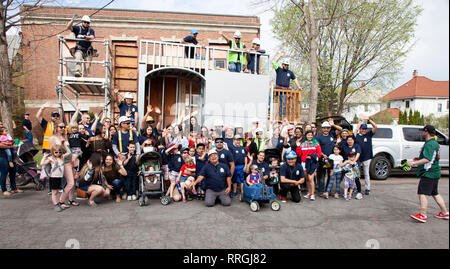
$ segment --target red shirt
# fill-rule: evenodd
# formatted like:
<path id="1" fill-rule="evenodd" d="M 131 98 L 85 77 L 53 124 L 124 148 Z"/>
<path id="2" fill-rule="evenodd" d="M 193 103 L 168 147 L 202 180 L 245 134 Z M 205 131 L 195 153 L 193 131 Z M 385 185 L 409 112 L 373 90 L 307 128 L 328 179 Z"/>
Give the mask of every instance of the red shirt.
<path id="1" fill-rule="evenodd" d="M 188 164 L 184 164 L 181 168 L 180 170 L 181 174 L 181 176 L 192 176 L 189 174 L 185 174 L 184 170 L 185 171 L 187 169 L 194 169 L 195 171 L 195 167 L 196 168 L 194 164 L 191 166 L 186 165 Z"/>
<path id="2" fill-rule="evenodd" d="M 302 162 L 306 162 L 306 158 L 310 155 L 312 154 L 316 154 L 318 157 L 319 158 L 321 157 L 322 153 L 320 144 L 316 143 L 313 143 L 303 142 L 296 150 L 297 157 L 302 159 L 301 160 Z"/>

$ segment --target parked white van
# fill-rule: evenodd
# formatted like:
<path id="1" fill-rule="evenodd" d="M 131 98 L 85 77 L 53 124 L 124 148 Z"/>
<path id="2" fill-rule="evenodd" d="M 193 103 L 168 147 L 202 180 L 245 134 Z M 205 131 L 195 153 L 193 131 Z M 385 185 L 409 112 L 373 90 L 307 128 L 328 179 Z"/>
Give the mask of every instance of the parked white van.
<path id="1" fill-rule="evenodd" d="M 377 124 L 377 130 L 373 138 L 373 151 L 374 157 L 372 160 L 370 167 L 370 176 L 374 179 L 384 180 L 388 178 L 391 172 L 392 168 L 396 168 L 401 166 L 401 160 L 405 159 L 409 160 L 413 160 L 414 157 L 418 157 L 425 141 L 422 135 L 422 131 L 423 126 L 403 125 L 387 125 Z M 437 141 L 440 145 L 440 164 L 441 168 L 449 168 L 449 138 L 437 129 Z M 357 125 L 353 125 L 353 130 L 356 131 Z M 371 124 L 368 124 L 368 130 L 371 130 Z"/>

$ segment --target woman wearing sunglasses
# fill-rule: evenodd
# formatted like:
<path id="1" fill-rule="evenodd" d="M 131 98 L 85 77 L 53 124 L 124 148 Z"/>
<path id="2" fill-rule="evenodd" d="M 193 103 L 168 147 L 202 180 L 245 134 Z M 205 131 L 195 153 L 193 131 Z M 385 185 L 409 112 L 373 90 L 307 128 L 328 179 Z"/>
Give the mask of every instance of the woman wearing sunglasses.
<path id="1" fill-rule="evenodd" d="M 67 129 L 64 123 L 59 121 L 56 125 L 57 126 L 54 130 L 54 132 L 49 141 L 51 148 L 55 146 L 60 146 L 62 151 L 64 168 L 64 177 L 66 181 L 66 185 L 62 194 L 60 198 L 59 204 L 62 209 L 70 208 L 70 205 L 77 206 L 80 204 L 75 201 L 75 181 L 74 177 L 75 171 L 73 167 L 72 160 L 72 155 L 71 151 L 69 147 L 69 142 L 67 136 Z M 64 203 L 68 196 L 68 204 Z"/>

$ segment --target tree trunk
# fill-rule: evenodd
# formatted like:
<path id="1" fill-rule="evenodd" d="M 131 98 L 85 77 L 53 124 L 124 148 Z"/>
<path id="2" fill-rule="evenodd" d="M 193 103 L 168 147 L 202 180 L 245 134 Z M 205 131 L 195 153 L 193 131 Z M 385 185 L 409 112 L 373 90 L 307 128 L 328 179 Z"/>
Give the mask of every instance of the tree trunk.
<path id="1" fill-rule="evenodd" d="M 310 49 L 310 77 L 311 81 L 309 101 L 309 105 L 310 109 L 308 115 L 308 121 L 312 123 L 316 121 L 317 112 L 318 96 L 318 65 L 319 67 L 317 52 L 317 41 L 316 39 L 318 35 L 317 30 L 314 12 L 314 1 L 310 0 L 308 4 L 309 21 L 310 31 L 309 39 Z"/>
<path id="2" fill-rule="evenodd" d="M 8 55 L 8 47 L 7 43 L 6 34 L 4 30 L 5 24 L 0 23 L 0 112 L 3 124 L 8 129 L 11 134 L 13 133 L 12 122 L 12 108 L 10 102 L 13 90 L 11 70 Z"/>
<path id="3" fill-rule="evenodd" d="M 347 97 L 348 86 L 349 88 L 349 83 L 347 81 L 343 81 L 341 91 L 339 97 L 339 101 L 338 106 L 337 115 L 341 115 L 343 111 L 344 106 L 344 102 L 346 95 Z"/>

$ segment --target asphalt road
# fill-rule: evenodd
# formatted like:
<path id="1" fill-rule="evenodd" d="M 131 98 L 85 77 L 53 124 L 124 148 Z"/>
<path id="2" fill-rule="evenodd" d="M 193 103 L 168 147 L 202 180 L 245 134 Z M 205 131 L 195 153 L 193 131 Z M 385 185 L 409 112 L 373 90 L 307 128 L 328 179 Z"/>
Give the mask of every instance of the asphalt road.
<path id="1" fill-rule="evenodd" d="M 419 211 L 418 198 L 416 194 L 418 181 L 414 176 L 401 174 L 384 181 L 372 181 L 372 194 L 360 200 L 327 199 L 317 198 L 316 201 L 303 200 L 298 204 L 290 202 L 282 203 L 280 211 L 274 212 L 267 206 L 255 213 L 250 211 L 248 204 L 239 202 L 235 197 L 230 207 L 216 206 L 212 208 L 206 208 L 203 202 L 195 200 L 184 204 L 178 203 L 162 206 L 158 199 L 151 199 L 149 206 L 139 207 L 136 201 L 123 201 L 118 204 L 112 201 L 102 200 L 97 208 L 88 207 L 85 200 L 81 202 L 81 206 L 68 209 L 60 213 L 54 212 L 47 192 L 36 192 L 31 184 L 23 188 L 25 193 L 7 197 L 0 196 L 0 217 L 2 225 L 0 232 L 0 248 L 63 249 L 67 247 L 86 249 L 106 248 L 147 249 L 161 248 L 166 249 L 178 248 L 185 249 L 213 248 L 218 249 L 276 249 L 280 248 L 297 249 L 361 249 L 368 248 L 393 249 L 449 249 L 449 221 L 431 217 L 440 210 L 431 197 L 429 201 L 429 220 L 427 224 L 416 223 L 408 216 Z M 440 181 L 439 189 L 448 207 L 449 199 L 449 180 L 447 171 Z"/>

